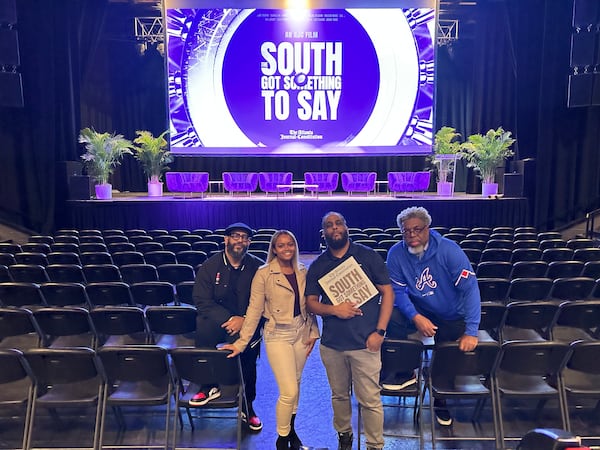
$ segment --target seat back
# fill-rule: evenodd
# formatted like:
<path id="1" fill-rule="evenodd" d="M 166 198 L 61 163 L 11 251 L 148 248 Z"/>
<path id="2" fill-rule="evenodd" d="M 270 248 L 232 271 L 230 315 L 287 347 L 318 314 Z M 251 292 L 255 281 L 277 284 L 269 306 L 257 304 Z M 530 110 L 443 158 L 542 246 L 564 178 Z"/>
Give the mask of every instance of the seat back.
<path id="1" fill-rule="evenodd" d="M 424 171 L 422 172 L 388 172 L 387 178 L 388 182 L 388 188 L 390 192 L 412 192 L 425 191 L 428 189 L 430 181 L 430 171 Z"/>
<path id="2" fill-rule="evenodd" d="M 341 181 L 343 190 L 349 193 L 354 192 L 373 192 L 375 189 L 375 182 L 377 178 L 377 172 L 343 172 L 341 175 Z"/>
<path id="3" fill-rule="evenodd" d="M 258 174 L 254 172 L 223 172 L 222 175 L 224 189 L 229 192 L 245 192 L 250 193 L 256 190 L 258 183 Z"/>
<path id="4" fill-rule="evenodd" d="M 167 172 L 165 175 L 167 189 L 171 192 L 191 193 L 198 192 L 206 192 L 209 185 L 209 172 Z"/>
<path id="5" fill-rule="evenodd" d="M 307 185 L 317 185 L 317 187 L 309 186 L 305 187 L 307 191 L 316 192 L 327 192 L 331 193 L 337 189 L 339 180 L 339 172 L 304 172 L 304 180 Z"/>
<path id="6" fill-rule="evenodd" d="M 273 192 L 287 192 L 291 190 L 291 187 L 293 175 L 292 172 L 260 172 L 258 175 L 260 189 L 264 192 L 268 193 Z M 285 187 L 277 187 L 279 186 L 287 186 Z"/>

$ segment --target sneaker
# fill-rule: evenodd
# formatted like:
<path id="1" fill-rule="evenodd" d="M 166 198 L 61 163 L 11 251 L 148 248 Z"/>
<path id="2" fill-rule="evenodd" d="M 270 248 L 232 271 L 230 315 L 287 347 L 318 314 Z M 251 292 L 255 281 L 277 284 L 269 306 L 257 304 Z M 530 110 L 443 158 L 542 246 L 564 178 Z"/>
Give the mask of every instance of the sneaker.
<path id="1" fill-rule="evenodd" d="M 254 414 L 249 416 L 249 420 L 246 415 L 243 411 L 242 414 L 242 421 L 247 425 L 250 430 L 254 431 L 258 431 L 262 430 L 263 426 L 262 422 L 258 416 Z"/>
<path id="2" fill-rule="evenodd" d="M 352 450 L 353 436 L 352 432 L 346 432 L 342 433 L 338 433 L 338 437 L 339 441 L 338 450 Z"/>
<path id="3" fill-rule="evenodd" d="M 212 387 L 210 388 L 202 389 L 192 397 L 189 401 L 189 406 L 202 406 L 206 404 L 210 401 L 218 398 L 221 396 L 221 392 L 218 387 Z"/>
<path id="4" fill-rule="evenodd" d="M 445 402 L 442 402 L 435 399 L 434 404 L 436 419 L 439 424 L 443 426 L 449 426 L 452 424 L 453 420 L 448 409 L 447 410 Z"/>
<path id="5" fill-rule="evenodd" d="M 397 391 L 401 390 L 409 386 L 413 385 L 417 383 L 417 376 L 413 373 L 411 377 L 407 379 L 401 380 L 394 380 L 388 383 L 382 383 L 382 387 L 384 390 Z"/>

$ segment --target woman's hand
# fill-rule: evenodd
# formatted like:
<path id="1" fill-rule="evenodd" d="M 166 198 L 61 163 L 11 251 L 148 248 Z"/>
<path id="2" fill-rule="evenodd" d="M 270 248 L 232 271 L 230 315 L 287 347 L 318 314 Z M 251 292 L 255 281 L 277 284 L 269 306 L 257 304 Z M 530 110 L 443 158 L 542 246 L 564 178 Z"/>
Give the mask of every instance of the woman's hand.
<path id="1" fill-rule="evenodd" d="M 226 357 L 229 358 L 233 358 L 240 354 L 241 352 L 232 344 L 222 344 L 217 347 L 220 350 L 228 350 L 232 352 Z"/>
<path id="2" fill-rule="evenodd" d="M 308 338 L 308 340 L 304 341 L 303 342 L 306 347 L 306 353 L 307 357 L 309 356 L 313 349 L 315 345 L 317 338 L 315 337 L 311 338 Z"/>

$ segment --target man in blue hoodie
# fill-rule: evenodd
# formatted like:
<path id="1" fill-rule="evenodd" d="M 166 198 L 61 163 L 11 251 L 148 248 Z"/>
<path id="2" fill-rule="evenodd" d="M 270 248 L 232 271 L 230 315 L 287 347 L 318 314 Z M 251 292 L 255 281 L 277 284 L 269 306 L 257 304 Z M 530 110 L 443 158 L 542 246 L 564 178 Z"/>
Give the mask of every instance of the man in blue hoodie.
<path id="1" fill-rule="evenodd" d="M 403 240 L 392 247 L 388 253 L 387 264 L 395 296 L 395 310 L 388 328 L 388 336 L 402 338 L 415 329 L 425 336 L 434 338 L 435 342 L 458 341 L 460 349 L 465 352 L 474 350 L 478 343 L 478 328 L 480 320 L 480 294 L 475 274 L 467 257 L 457 243 L 441 236 L 437 231 L 429 229 L 431 217 L 426 209 L 421 207 L 411 207 L 402 211 L 397 217 L 397 222 L 403 233 Z M 439 424 L 449 426 L 453 421 L 443 402 L 436 400 L 436 417 Z"/>

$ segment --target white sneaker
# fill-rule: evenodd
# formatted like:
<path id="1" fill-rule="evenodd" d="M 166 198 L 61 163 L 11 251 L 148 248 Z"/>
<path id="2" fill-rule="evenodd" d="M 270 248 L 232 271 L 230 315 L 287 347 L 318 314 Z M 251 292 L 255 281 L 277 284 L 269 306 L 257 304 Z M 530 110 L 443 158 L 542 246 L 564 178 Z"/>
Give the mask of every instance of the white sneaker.
<path id="1" fill-rule="evenodd" d="M 398 380 L 400 382 L 396 383 L 397 382 L 391 383 L 382 383 L 382 387 L 384 390 L 397 391 L 401 390 L 409 386 L 413 385 L 417 383 L 417 378 L 415 374 L 413 374 L 412 377 L 404 381 Z"/>

